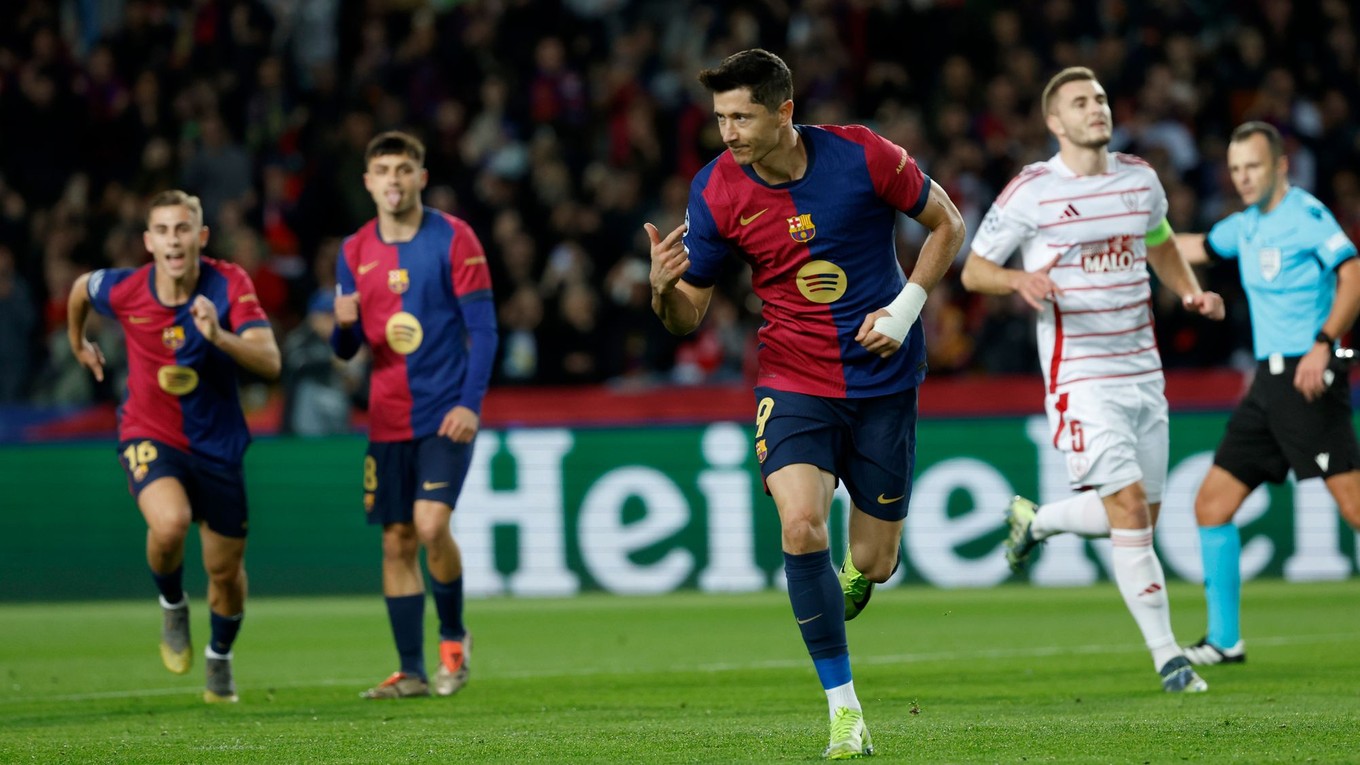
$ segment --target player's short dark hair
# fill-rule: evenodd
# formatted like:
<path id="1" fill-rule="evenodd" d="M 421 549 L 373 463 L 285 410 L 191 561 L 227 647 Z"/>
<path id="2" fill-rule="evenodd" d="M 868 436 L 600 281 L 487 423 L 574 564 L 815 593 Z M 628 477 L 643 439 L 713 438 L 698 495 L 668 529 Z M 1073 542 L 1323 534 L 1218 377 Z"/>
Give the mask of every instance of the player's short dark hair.
<path id="1" fill-rule="evenodd" d="M 699 81 L 713 93 L 724 93 L 744 87 L 750 90 L 751 100 L 764 106 L 771 112 L 776 111 L 784 102 L 792 99 L 793 93 L 792 76 L 787 64 L 778 56 L 763 49 L 755 48 L 742 51 L 727 57 L 716 67 L 702 70 L 698 75 Z"/>
<path id="2" fill-rule="evenodd" d="M 1255 135 L 1261 135 L 1267 140 L 1272 160 L 1277 160 L 1284 155 L 1284 146 L 1281 134 L 1275 126 L 1262 121 L 1249 121 L 1236 127 L 1230 136 L 1230 142 L 1235 143 L 1244 141 Z"/>
<path id="3" fill-rule="evenodd" d="M 1045 115 L 1051 113 L 1052 100 L 1058 89 L 1069 82 L 1080 81 L 1098 81 L 1094 71 L 1087 67 L 1073 66 L 1064 69 L 1053 76 L 1042 91 L 1041 104 Z"/>
<path id="4" fill-rule="evenodd" d="M 150 218 L 153 211 L 159 208 L 181 206 L 187 208 L 199 225 L 203 226 L 204 216 L 201 202 L 198 197 L 181 190 L 174 189 L 160 192 L 151 198 L 147 205 L 147 224 L 150 225 Z"/>
<path id="5" fill-rule="evenodd" d="M 418 165 L 423 165 L 426 151 L 423 143 L 414 136 L 404 132 L 395 130 L 382 133 L 374 137 L 367 146 L 365 153 L 365 164 L 379 156 L 402 155 L 407 156 L 415 160 Z"/>

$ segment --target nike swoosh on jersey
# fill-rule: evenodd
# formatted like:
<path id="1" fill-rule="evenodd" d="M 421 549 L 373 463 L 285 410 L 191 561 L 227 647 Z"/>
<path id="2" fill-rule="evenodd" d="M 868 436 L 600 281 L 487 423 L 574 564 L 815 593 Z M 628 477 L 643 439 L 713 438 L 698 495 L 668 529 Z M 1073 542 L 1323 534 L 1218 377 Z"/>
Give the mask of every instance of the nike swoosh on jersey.
<path id="1" fill-rule="evenodd" d="M 449 486 L 449 482 L 431 482 L 427 481 L 423 483 L 422 488 L 426 491 L 431 491 Z"/>
<path id="2" fill-rule="evenodd" d="M 805 624 L 810 622 L 816 619 L 821 617 L 823 614 L 820 613 L 812 617 L 805 619 L 797 619 L 797 624 Z"/>
<path id="3" fill-rule="evenodd" d="M 898 501 L 904 498 L 905 495 L 901 495 L 897 497 L 893 498 L 887 498 L 881 493 L 877 498 L 877 502 L 880 504 L 890 504 Z"/>
<path id="4" fill-rule="evenodd" d="M 765 208 L 748 217 L 749 216 L 741 216 L 738 223 L 742 226 L 746 226 L 765 213 L 770 208 Z"/>
<path id="5" fill-rule="evenodd" d="M 358 272 L 360 276 L 364 275 L 380 264 L 375 261 L 359 265 Z"/>

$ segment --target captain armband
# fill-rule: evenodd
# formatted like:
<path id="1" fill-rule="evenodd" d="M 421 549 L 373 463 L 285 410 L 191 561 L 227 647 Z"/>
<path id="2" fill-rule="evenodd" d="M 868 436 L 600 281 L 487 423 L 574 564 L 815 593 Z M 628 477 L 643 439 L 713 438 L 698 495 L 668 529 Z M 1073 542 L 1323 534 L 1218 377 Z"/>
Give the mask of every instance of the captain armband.
<path id="1" fill-rule="evenodd" d="M 1155 247 L 1163 243 L 1172 237 L 1174 233 L 1167 219 L 1163 218 L 1156 228 L 1150 231 L 1145 235 L 1145 239 L 1147 247 Z"/>
<path id="2" fill-rule="evenodd" d="M 890 315 L 876 319 L 872 330 L 902 343 L 918 317 L 927 298 L 927 294 L 921 286 L 909 281 L 899 294 L 886 308 Z"/>

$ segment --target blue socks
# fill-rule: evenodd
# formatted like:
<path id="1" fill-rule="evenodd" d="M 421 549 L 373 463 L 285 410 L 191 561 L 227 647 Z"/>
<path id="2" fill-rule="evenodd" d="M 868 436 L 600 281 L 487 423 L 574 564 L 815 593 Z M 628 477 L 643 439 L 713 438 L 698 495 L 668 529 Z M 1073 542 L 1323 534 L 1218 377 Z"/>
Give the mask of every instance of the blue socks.
<path id="1" fill-rule="evenodd" d="M 788 593 L 793 612 L 824 689 L 835 688 L 850 682 L 851 676 L 844 617 L 844 596 L 835 570 L 832 566 L 829 549 L 800 555 L 784 553 Z"/>
<path id="2" fill-rule="evenodd" d="M 459 640 L 465 636 L 466 630 L 462 620 L 463 610 L 463 581 L 461 575 L 448 583 L 443 583 L 431 577 L 432 596 L 440 623 L 439 633 L 442 640 Z"/>
<path id="3" fill-rule="evenodd" d="M 400 672 L 425 679 L 426 675 L 423 653 L 424 593 L 414 595 L 385 598 L 391 626 L 400 661 Z"/>
<path id="4" fill-rule="evenodd" d="M 222 616 L 210 610 L 211 636 L 209 646 L 212 651 L 219 655 L 224 656 L 229 654 L 242 624 L 244 614 L 240 613 L 233 616 Z"/>
<path id="5" fill-rule="evenodd" d="M 161 595 L 167 603 L 173 605 L 181 603 L 184 598 L 184 592 L 182 584 L 183 574 L 183 566 L 182 564 L 173 571 L 167 574 L 160 574 L 153 570 L 151 572 L 152 577 Z"/>
<path id="6" fill-rule="evenodd" d="M 1240 568 L 1241 541 L 1238 528 L 1231 523 L 1199 529 L 1205 584 L 1205 593 L 1208 616 L 1208 642 L 1221 649 L 1232 648 L 1240 638 L 1240 593 L 1241 589 Z"/>

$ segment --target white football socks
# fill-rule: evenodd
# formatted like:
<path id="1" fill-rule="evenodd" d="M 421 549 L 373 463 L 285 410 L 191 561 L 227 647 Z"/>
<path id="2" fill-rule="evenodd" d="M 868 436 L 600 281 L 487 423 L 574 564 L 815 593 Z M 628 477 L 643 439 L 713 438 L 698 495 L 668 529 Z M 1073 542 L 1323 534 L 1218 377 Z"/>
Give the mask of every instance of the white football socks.
<path id="1" fill-rule="evenodd" d="M 1097 491 L 1089 490 L 1059 501 L 1043 504 L 1038 510 L 1030 530 L 1036 539 L 1043 539 L 1058 533 L 1068 532 L 1089 538 L 1107 537 L 1110 533 L 1110 526 L 1106 509 Z"/>
<path id="2" fill-rule="evenodd" d="M 1159 670 L 1167 661 L 1182 654 L 1172 631 L 1164 571 L 1153 547 L 1153 530 L 1149 528 L 1137 529 L 1111 529 L 1110 534 L 1113 545 L 1112 556 L 1114 575 L 1118 588 L 1140 630 L 1151 653 L 1155 669 Z"/>
<path id="3" fill-rule="evenodd" d="M 845 707 L 858 711 L 863 711 L 855 692 L 853 682 L 851 681 L 842 685 L 826 690 L 830 715 L 834 719 L 836 708 Z"/>

